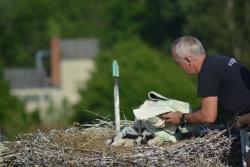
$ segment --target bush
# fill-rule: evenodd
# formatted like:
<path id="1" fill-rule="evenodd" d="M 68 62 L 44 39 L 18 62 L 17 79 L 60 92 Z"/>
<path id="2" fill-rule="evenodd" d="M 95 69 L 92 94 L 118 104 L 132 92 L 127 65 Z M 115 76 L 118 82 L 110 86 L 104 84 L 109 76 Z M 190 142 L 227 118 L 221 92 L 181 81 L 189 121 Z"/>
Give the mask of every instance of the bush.
<path id="1" fill-rule="evenodd" d="M 27 114 L 25 110 L 24 104 L 18 99 L 10 94 L 10 90 L 9 86 L 7 82 L 3 80 L 2 68 L 0 66 L 0 129 L 1 133 L 3 132 L 5 136 L 10 137 L 12 137 L 21 131 L 26 131 L 32 129 L 38 124 L 39 124 L 39 120 L 40 120 L 38 115 L 36 112 L 32 114 Z"/>

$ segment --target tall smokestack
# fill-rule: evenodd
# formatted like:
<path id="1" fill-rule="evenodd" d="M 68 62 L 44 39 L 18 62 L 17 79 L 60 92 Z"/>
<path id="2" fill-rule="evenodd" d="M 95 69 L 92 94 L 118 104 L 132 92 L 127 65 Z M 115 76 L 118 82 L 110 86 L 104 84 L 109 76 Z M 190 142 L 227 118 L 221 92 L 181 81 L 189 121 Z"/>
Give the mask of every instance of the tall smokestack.
<path id="1" fill-rule="evenodd" d="M 56 37 L 53 37 L 51 41 L 51 82 L 53 86 L 59 87 L 60 85 L 60 39 Z"/>

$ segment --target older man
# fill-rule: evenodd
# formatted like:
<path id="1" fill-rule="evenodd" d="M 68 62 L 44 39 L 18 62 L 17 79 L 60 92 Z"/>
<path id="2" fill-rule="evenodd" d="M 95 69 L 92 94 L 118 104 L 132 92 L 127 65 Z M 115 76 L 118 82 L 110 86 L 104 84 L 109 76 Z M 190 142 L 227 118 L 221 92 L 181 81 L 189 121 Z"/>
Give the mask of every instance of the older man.
<path id="1" fill-rule="evenodd" d="M 190 36 L 185 36 L 175 40 L 172 45 L 172 56 L 179 66 L 188 74 L 198 74 L 198 88 L 197 90 L 198 96 L 202 98 L 201 103 L 201 108 L 197 111 L 192 113 L 184 114 L 180 112 L 175 112 L 163 114 L 162 117 L 166 123 L 179 124 L 183 126 L 187 123 L 191 124 L 206 123 L 213 123 L 217 117 L 217 111 L 218 105 L 228 115 L 237 116 L 236 126 L 240 128 L 250 124 L 250 71 L 242 64 L 233 58 L 217 55 L 207 56 L 203 47 L 200 41 L 194 37 Z M 250 152 L 248 152 L 247 159 L 247 166 L 250 166 Z"/>
<path id="2" fill-rule="evenodd" d="M 174 112 L 161 115 L 167 123 L 178 124 L 183 124 L 187 123 L 191 124 L 206 123 L 212 123 L 216 120 L 218 104 L 221 109 L 229 115 L 242 115 L 238 120 L 236 126 L 242 127 L 250 123 L 250 116 L 246 113 L 250 113 L 250 72 L 245 66 L 233 58 L 217 55 L 207 56 L 203 47 L 200 41 L 194 37 L 190 36 L 184 36 L 174 41 L 172 45 L 172 54 L 174 59 L 181 68 L 188 74 L 198 74 L 198 88 L 197 90 L 198 96 L 202 98 L 201 103 L 201 108 L 196 112 L 185 114 L 178 112 Z"/>

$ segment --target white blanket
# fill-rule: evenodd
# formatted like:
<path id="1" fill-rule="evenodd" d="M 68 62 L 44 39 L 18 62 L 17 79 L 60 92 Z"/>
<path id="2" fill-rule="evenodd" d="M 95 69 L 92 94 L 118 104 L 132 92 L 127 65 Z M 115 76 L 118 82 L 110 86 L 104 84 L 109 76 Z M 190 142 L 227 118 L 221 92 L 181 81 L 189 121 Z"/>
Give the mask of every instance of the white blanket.
<path id="1" fill-rule="evenodd" d="M 183 113 L 187 113 L 191 112 L 191 108 L 189 103 L 184 102 L 168 98 L 161 95 L 153 91 L 152 91 L 148 93 L 149 100 L 147 100 L 138 108 L 133 110 L 136 120 L 144 120 L 144 121 L 148 120 L 156 129 L 154 132 L 157 138 L 158 137 L 162 139 L 160 140 L 166 141 L 170 141 L 175 142 L 176 140 L 176 131 L 178 127 L 174 125 L 170 124 L 165 124 L 165 121 L 160 118 L 160 115 L 168 112 L 172 112 L 179 111 Z M 183 133 L 187 132 L 192 129 L 190 126 L 187 126 L 183 128 L 179 127 L 180 130 Z"/>
<path id="2" fill-rule="evenodd" d="M 179 111 L 183 113 L 189 113 L 191 110 L 190 104 L 185 102 L 180 101 L 168 98 L 165 97 L 155 92 L 152 91 L 148 93 L 149 100 L 147 100 L 138 108 L 133 110 L 134 116 L 135 114 L 136 119 L 145 120 L 146 120 L 153 117 L 158 116 L 164 113 L 171 112 Z"/>

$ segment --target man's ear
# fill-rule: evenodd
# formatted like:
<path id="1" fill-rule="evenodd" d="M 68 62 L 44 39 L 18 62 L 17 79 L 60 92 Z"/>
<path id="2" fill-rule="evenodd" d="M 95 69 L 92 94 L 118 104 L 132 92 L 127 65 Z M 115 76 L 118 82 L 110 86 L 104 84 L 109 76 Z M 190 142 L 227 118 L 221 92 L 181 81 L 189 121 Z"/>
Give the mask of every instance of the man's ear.
<path id="1" fill-rule="evenodd" d="M 191 62 L 192 58 L 190 57 L 185 57 L 184 59 L 186 60 L 189 66 L 193 65 L 192 64 L 192 60 Z"/>

